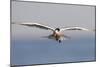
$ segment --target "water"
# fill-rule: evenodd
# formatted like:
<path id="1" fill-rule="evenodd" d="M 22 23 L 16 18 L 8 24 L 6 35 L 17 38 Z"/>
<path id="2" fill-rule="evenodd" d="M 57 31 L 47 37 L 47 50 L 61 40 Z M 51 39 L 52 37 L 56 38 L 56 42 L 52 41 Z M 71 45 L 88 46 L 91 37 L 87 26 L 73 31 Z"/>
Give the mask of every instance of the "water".
<path id="1" fill-rule="evenodd" d="M 11 41 L 11 64 L 14 65 L 20 65 L 35 64 L 39 64 L 54 63 L 67 62 L 65 63 L 70 62 L 85 61 L 94 61 L 95 59 L 95 37 L 83 37 L 75 40 L 73 39 L 69 40 L 65 40 L 61 43 L 59 43 L 55 41 L 47 39 L 41 39 L 37 40 L 33 39 L 29 38 L 31 39 L 16 39 Z"/>

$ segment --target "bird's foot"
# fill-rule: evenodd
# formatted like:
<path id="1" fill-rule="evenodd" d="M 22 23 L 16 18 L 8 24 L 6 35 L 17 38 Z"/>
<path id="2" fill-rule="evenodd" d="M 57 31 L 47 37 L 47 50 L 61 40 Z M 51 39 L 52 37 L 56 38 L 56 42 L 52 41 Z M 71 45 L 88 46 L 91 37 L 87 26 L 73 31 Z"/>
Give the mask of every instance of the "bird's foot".
<path id="1" fill-rule="evenodd" d="M 61 40 L 58 40 L 59 43 L 61 43 Z"/>

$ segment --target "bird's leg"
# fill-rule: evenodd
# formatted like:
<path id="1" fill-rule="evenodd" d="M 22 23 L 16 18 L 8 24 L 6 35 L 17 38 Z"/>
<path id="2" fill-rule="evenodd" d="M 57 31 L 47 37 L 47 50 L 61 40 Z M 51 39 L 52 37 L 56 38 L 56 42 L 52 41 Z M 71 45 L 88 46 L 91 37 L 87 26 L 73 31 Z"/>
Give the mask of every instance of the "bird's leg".
<path id="1" fill-rule="evenodd" d="M 61 42 L 61 40 L 57 40 L 59 41 L 60 44 Z"/>

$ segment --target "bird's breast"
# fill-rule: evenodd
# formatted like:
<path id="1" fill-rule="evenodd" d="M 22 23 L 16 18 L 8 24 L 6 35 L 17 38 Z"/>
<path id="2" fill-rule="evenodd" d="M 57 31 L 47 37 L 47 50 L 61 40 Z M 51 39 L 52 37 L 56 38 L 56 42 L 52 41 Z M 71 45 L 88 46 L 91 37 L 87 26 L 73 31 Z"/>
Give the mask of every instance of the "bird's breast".
<path id="1" fill-rule="evenodd" d="M 64 35 L 60 32 L 54 32 L 54 34 L 53 32 L 54 36 L 60 36 Z"/>

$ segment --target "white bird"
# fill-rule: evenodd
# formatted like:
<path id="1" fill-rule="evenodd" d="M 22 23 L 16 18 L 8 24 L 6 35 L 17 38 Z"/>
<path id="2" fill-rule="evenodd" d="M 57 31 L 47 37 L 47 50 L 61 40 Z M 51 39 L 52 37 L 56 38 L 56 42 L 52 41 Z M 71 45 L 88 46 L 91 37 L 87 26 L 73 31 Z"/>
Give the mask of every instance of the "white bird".
<path id="1" fill-rule="evenodd" d="M 90 30 L 85 28 L 79 27 L 70 27 L 59 29 L 61 28 L 55 28 L 55 29 L 48 26 L 37 23 L 18 23 L 20 24 L 16 23 L 12 23 L 15 24 L 22 25 L 32 27 L 36 27 L 41 29 L 50 30 L 54 33 L 50 34 L 52 35 L 46 36 L 50 39 L 54 39 L 60 43 L 61 43 L 63 37 L 64 39 L 64 37 L 71 38 L 67 36 L 65 36 L 62 32 L 62 31 L 69 30 L 75 30 L 86 31 L 90 31 Z M 91 31 L 92 31 L 92 30 L 91 29 Z"/>

